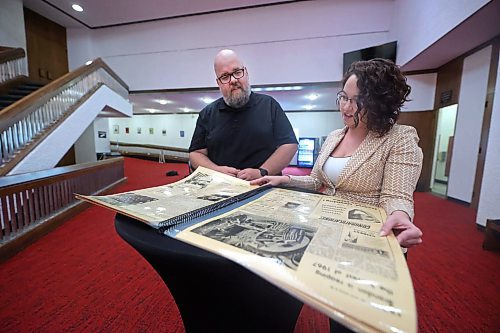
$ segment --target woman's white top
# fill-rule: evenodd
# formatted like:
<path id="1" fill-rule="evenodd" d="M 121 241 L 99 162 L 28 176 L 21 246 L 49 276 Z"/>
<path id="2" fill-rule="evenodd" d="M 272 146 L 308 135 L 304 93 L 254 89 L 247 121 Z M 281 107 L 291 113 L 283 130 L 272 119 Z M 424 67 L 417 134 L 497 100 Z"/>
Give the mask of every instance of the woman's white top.
<path id="1" fill-rule="evenodd" d="M 323 170 L 328 177 L 333 183 L 335 185 L 337 184 L 340 174 L 348 162 L 350 158 L 350 156 L 346 157 L 335 157 L 329 156 L 323 167 Z"/>

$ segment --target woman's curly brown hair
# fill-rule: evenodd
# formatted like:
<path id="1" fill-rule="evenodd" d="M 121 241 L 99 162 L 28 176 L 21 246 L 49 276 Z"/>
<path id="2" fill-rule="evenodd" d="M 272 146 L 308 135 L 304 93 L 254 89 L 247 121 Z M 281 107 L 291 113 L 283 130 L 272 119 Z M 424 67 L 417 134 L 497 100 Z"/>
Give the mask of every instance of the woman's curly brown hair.
<path id="1" fill-rule="evenodd" d="M 380 137 L 384 135 L 393 127 L 399 116 L 402 105 L 406 102 L 411 91 L 411 87 L 406 82 L 406 78 L 401 72 L 398 66 L 389 60 L 377 58 L 366 61 L 358 61 L 351 64 L 342 81 L 342 86 L 344 87 L 348 78 L 352 75 L 356 75 L 357 79 L 357 86 L 359 90 L 358 100 L 360 104 L 358 108 L 358 112 L 363 108 L 365 112 L 361 116 L 367 126 L 368 130 L 376 132 Z"/>

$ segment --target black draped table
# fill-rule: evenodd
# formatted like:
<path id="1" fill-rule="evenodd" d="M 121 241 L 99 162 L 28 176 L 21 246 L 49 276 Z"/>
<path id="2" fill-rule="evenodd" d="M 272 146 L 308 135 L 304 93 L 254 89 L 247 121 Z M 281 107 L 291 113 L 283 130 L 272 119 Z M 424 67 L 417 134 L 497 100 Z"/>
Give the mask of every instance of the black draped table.
<path id="1" fill-rule="evenodd" d="M 137 220 L 118 214 L 115 219 L 115 226 L 117 233 L 143 256 L 158 273 L 166 284 L 175 300 L 181 314 L 186 332 L 293 332 L 298 317 L 302 306 L 301 302 L 255 274 L 228 259 L 158 233 L 158 231 Z"/>

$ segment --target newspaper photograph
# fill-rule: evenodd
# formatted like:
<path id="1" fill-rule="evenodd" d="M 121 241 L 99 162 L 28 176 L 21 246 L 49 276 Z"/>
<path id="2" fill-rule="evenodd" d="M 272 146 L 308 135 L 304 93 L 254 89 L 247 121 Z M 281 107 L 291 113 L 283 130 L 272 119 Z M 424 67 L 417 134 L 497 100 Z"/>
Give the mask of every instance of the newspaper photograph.
<path id="1" fill-rule="evenodd" d="M 77 198 L 91 202 L 98 205 L 106 207 L 131 217 L 135 218 L 152 226 L 158 228 L 159 223 L 165 220 L 191 211 L 195 209 L 207 206 L 215 202 L 235 196 L 256 188 L 258 186 L 252 186 L 246 181 L 205 168 L 199 167 L 196 171 L 187 177 L 172 184 L 104 196 L 92 196 L 76 195 Z"/>
<path id="2" fill-rule="evenodd" d="M 192 226 L 177 234 L 176 238 L 221 255 L 233 260 L 298 298 L 352 329 L 365 332 L 416 332 L 417 326 L 415 298 L 408 269 L 400 247 L 394 235 L 379 237 L 379 231 L 386 213 L 377 207 L 352 203 L 329 196 L 279 189 L 274 189 L 259 198 L 227 213 Z"/>

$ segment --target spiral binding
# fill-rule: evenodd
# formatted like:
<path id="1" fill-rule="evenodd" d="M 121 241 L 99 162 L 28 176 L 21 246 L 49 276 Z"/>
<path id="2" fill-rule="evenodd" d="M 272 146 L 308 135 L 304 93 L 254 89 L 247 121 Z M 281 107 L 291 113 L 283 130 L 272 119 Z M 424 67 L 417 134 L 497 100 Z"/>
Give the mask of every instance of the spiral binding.
<path id="1" fill-rule="evenodd" d="M 255 195 L 272 187 L 271 185 L 264 185 L 249 191 L 226 199 L 197 209 L 168 219 L 159 223 L 159 232 L 163 234 L 174 226 L 178 226 L 189 222 L 195 219 L 209 214 L 218 210 L 229 206 L 238 202 L 240 202 Z"/>

